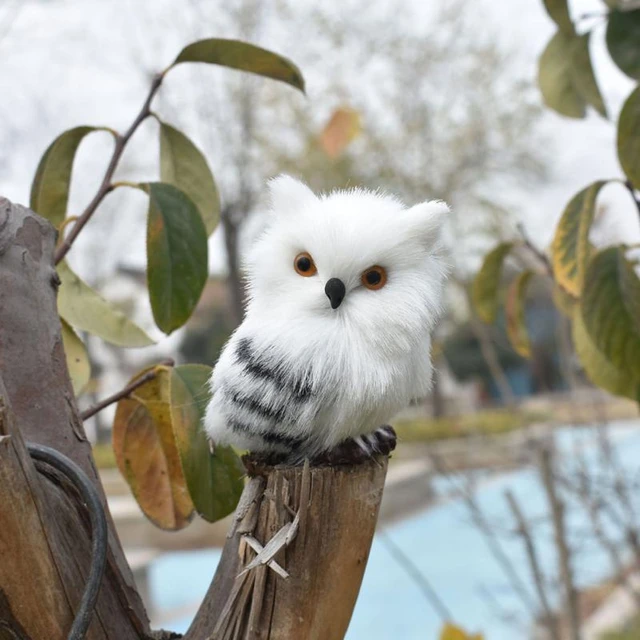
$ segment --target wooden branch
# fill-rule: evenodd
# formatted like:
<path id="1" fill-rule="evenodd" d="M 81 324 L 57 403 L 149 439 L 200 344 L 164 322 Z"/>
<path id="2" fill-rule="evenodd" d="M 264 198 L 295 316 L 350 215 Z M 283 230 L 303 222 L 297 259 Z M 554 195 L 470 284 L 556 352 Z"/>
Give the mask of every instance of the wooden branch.
<path id="1" fill-rule="evenodd" d="M 93 461 L 91 447 L 84 433 L 68 374 L 56 304 L 57 277 L 53 264 L 55 231 L 49 223 L 27 209 L 0 198 L 0 322 L 0 381 L 4 386 L 5 399 L 24 439 L 55 448 L 78 464 L 98 488 L 107 513 L 106 499 Z M 38 482 L 45 497 L 42 520 L 58 573 L 67 590 L 69 601 L 78 606 L 90 562 L 89 520 L 75 498 L 75 491 L 59 474 L 45 466 L 46 478 L 39 477 Z M 110 517 L 108 563 L 99 598 L 94 621 L 89 630 L 88 640 L 100 639 L 137 640 L 149 636 L 148 619 Z M 41 603 L 44 583 L 32 582 L 31 598 Z M 9 504 L 3 499 L 0 503 L 0 523 L 4 523 Z M 44 635 L 49 640 L 57 640 L 66 636 Z"/>
<path id="2" fill-rule="evenodd" d="M 511 491 L 507 489 L 505 496 L 517 525 L 517 533 L 522 538 L 527 556 L 531 572 L 543 613 L 545 625 L 552 640 L 560 640 L 560 637 L 556 619 L 548 600 L 544 576 L 538 560 L 536 549 L 531 535 L 530 528 L 519 505 Z"/>
<path id="3" fill-rule="evenodd" d="M 564 603 L 563 610 L 566 614 L 569 627 L 570 640 L 581 640 L 580 617 L 571 561 L 571 552 L 567 539 L 564 516 L 564 504 L 556 490 L 556 480 L 554 475 L 551 449 L 544 447 L 540 453 L 540 467 L 543 483 L 549 504 L 553 523 L 555 544 L 558 556 L 560 578 L 564 592 Z"/>
<path id="4" fill-rule="evenodd" d="M 626 187 L 630 194 L 635 204 L 639 214 L 640 214 L 640 199 L 637 195 L 636 188 L 630 180 L 624 181 L 624 186 Z"/>
<path id="5" fill-rule="evenodd" d="M 145 373 L 119 391 L 111 395 L 80 413 L 80 417 L 83 421 L 92 417 L 108 406 L 128 396 L 145 383 L 155 378 L 157 374 L 155 368 Z M 175 363 L 173 359 L 165 359 L 159 364 L 172 367 Z"/>
<path id="6" fill-rule="evenodd" d="M 140 111 L 126 132 L 121 136 L 117 136 L 113 152 L 102 181 L 94 197 L 77 220 L 67 237 L 61 241 L 55 252 L 55 264 L 59 263 L 65 256 L 70 249 L 79 234 L 95 212 L 106 195 L 113 190 L 114 186 L 111 182 L 118 164 L 128 142 L 142 122 L 151 115 L 150 105 L 164 78 L 164 73 L 155 75 L 148 94 Z"/>
<path id="7" fill-rule="evenodd" d="M 248 482 L 237 510 L 219 566 L 206 597 L 184 640 L 224 639 L 271 640 L 286 638 L 304 638 L 310 640 L 342 640 L 346 632 L 360 587 L 376 525 L 387 466 L 386 458 L 380 457 L 360 465 L 328 467 L 284 467 L 262 468 Z M 290 576 L 286 579 L 272 565 L 273 561 Z M 256 555 L 256 540 L 263 550 Z"/>
<path id="8" fill-rule="evenodd" d="M 521 223 L 516 226 L 522 238 L 524 245 L 533 256 L 540 262 L 545 274 L 553 278 L 553 269 L 550 261 L 547 255 L 536 247 L 531 241 L 525 231 L 524 225 Z"/>

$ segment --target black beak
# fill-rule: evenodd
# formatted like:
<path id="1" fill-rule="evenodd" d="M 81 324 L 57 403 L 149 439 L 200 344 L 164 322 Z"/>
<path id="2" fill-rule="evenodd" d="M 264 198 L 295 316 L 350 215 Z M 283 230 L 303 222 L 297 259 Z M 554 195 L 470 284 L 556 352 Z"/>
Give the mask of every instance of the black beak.
<path id="1" fill-rule="evenodd" d="M 344 283 L 339 278 L 332 278 L 325 284 L 325 292 L 331 303 L 332 309 L 337 309 L 340 305 L 345 296 L 346 290 Z"/>

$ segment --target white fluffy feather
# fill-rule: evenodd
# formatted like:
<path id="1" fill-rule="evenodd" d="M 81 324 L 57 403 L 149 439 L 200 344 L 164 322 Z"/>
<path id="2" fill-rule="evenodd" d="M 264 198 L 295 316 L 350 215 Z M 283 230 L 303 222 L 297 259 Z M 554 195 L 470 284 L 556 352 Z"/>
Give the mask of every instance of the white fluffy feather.
<path id="1" fill-rule="evenodd" d="M 210 381 L 213 395 L 205 417 L 205 428 L 214 443 L 233 445 L 256 452 L 283 452 L 296 461 L 329 450 L 345 439 L 373 432 L 412 400 L 426 395 L 431 383 L 430 335 L 439 316 L 442 288 L 446 270 L 441 253 L 440 231 L 448 207 L 441 201 L 430 201 L 406 209 L 394 196 L 357 189 L 316 197 L 305 185 L 285 175 L 270 181 L 272 209 L 267 229 L 252 248 L 247 261 L 249 296 L 246 316 L 223 350 Z M 370 290 L 361 285 L 361 273 L 375 264 L 385 268 L 389 279 L 380 290 Z M 330 278 L 341 278 L 347 290 L 343 301 L 334 311 L 323 288 Z M 294 257 L 308 251 L 317 266 L 317 275 L 302 278 L 294 269 Z"/>

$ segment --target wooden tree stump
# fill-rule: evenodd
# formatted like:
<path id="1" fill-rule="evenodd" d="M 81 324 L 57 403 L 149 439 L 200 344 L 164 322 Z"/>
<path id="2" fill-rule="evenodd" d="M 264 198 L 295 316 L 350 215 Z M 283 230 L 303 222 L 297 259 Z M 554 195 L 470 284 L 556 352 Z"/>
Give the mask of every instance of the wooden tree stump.
<path id="1" fill-rule="evenodd" d="M 24 451 L 24 440 L 51 446 L 69 457 L 81 467 L 100 492 L 107 514 L 106 500 L 78 412 L 67 369 L 56 302 L 58 280 L 53 262 L 56 231 L 48 222 L 28 209 L 0 198 L 0 394 L 11 411 L 12 445 L 17 452 Z M 13 600 L 7 604 L 14 612 L 21 608 L 26 616 L 31 607 L 44 606 L 43 589 L 60 589 L 73 613 L 84 591 L 90 560 L 89 520 L 72 487 L 61 475 L 43 465 L 47 478 L 35 474 L 34 465 L 26 455 L 19 454 L 25 475 L 36 495 L 44 496 L 37 514 L 59 577 L 56 583 L 39 583 L 34 575 L 16 571 L 0 573 L 0 591 L 15 593 L 20 583 L 24 584 L 32 602 Z M 108 564 L 87 640 L 137 640 L 150 637 L 148 619 L 113 525 L 110 520 Z M 16 516 L 9 511 L 17 496 L 8 485 L 2 488 L 0 499 L 0 531 Z M 60 633 L 34 634 L 30 640 L 63 640 L 68 632 L 69 610 L 59 620 Z M 8 475 L 15 460 L 6 457 L 0 461 Z M 32 551 L 45 553 L 46 549 L 36 545 Z M 47 557 L 42 556 L 43 567 L 48 563 Z M 13 546 L 2 554 L 12 552 Z"/>
<path id="2" fill-rule="evenodd" d="M 0 378 L 0 503 L 2 507 L 0 514 L 0 639 L 27 640 L 34 638 L 64 638 L 73 621 L 73 607 L 55 563 L 56 548 L 51 544 L 46 527 L 47 522 L 45 500 L 37 475 L 9 408 L 5 402 L 6 392 Z"/>
<path id="3" fill-rule="evenodd" d="M 314 640 L 342 640 L 347 631 L 366 565 L 377 521 L 387 466 L 387 458 L 380 456 L 357 466 L 279 467 L 257 469 L 245 488 L 218 569 L 202 606 L 184 640 L 224 639 L 279 640 L 297 639 Z"/>

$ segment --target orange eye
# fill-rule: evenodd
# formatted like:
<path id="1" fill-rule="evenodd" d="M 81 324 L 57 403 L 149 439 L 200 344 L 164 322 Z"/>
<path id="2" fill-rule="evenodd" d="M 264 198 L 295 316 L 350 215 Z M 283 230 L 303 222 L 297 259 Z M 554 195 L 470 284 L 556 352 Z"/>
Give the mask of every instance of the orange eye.
<path id="1" fill-rule="evenodd" d="M 367 288 L 371 290 L 379 290 L 387 283 L 387 274 L 384 268 L 376 265 L 364 271 L 361 276 L 361 283 Z"/>
<path id="2" fill-rule="evenodd" d="M 294 268 L 298 274 L 304 277 L 309 277 L 314 275 L 317 273 L 317 269 L 313 260 L 309 253 L 304 252 L 297 255 L 294 260 Z"/>

